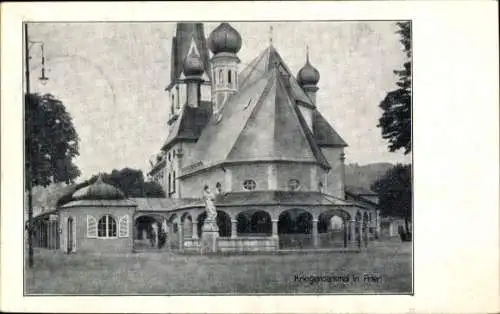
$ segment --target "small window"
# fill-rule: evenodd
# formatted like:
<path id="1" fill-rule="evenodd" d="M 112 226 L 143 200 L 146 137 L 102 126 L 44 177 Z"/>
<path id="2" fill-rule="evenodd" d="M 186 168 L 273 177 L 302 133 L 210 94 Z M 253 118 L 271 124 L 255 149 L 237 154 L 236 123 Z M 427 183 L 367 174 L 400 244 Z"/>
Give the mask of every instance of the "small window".
<path id="1" fill-rule="evenodd" d="M 231 87 L 232 81 L 232 72 L 230 69 L 228 72 L 228 83 Z"/>
<path id="2" fill-rule="evenodd" d="M 171 176 L 169 172 L 168 177 L 168 192 L 171 192 Z"/>
<path id="3" fill-rule="evenodd" d="M 174 188 L 172 189 L 174 194 L 176 191 L 176 174 L 174 170 L 173 173 L 173 179 L 172 181 L 173 187 Z"/>
<path id="4" fill-rule="evenodd" d="M 300 188 L 300 184 L 299 180 L 295 179 L 290 179 L 288 183 L 289 189 L 293 191 L 298 190 Z"/>
<path id="5" fill-rule="evenodd" d="M 101 238 L 109 238 L 116 237 L 117 235 L 117 227 L 115 219 L 111 216 L 109 215 L 105 215 L 99 219 L 98 226 L 98 237 Z"/>
<path id="6" fill-rule="evenodd" d="M 216 185 L 216 193 L 218 194 L 222 193 L 222 186 L 220 182 L 217 182 Z"/>
<path id="7" fill-rule="evenodd" d="M 245 180 L 243 183 L 243 188 L 246 190 L 255 190 L 256 186 L 256 184 L 254 180 Z"/>
<path id="8" fill-rule="evenodd" d="M 219 84 L 224 84 L 224 75 L 223 70 L 219 70 Z"/>

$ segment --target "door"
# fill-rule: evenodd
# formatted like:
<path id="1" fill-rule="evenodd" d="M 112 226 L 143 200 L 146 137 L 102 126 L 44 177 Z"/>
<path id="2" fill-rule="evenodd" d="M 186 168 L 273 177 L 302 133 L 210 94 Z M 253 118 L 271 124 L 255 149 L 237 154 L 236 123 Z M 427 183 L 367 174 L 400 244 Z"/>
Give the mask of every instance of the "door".
<path id="1" fill-rule="evenodd" d="M 69 217 L 71 218 L 68 218 L 67 231 L 67 253 L 72 253 L 73 251 L 73 240 L 74 242 L 73 235 L 73 227 L 74 229 L 73 222 L 73 218 Z"/>

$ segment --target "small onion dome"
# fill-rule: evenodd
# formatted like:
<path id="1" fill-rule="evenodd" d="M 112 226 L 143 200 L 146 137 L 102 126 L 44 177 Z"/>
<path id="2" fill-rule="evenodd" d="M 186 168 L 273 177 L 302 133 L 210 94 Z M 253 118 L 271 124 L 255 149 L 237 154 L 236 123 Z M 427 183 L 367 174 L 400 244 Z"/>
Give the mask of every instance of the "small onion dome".
<path id="1" fill-rule="evenodd" d="M 210 49 L 215 54 L 223 52 L 236 54 L 241 48 L 242 44 L 242 40 L 241 36 L 230 24 L 226 23 L 221 23 L 218 27 L 213 30 L 210 35 L 208 41 Z"/>
<path id="2" fill-rule="evenodd" d="M 199 55 L 198 55 L 192 51 L 186 56 L 183 66 L 183 71 L 186 77 L 187 76 L 199 76 L 203 74 L 204 70 L 204 66 L 202 61 Z"/>
<path id="3" fill-rule="evenodd" d="M 306 63 L 299 71 L 297 75 L 297 79 L 300 85 L 303 86 L 311 85 L 315 85 L 319 82 L 320 76 L 319 71 L 311 65 L 309 61 L 309 56 L 307 52 L 307 58 Z"/>
<path id="4" fill-rule="evenodd" d="M 103 182 L 101 175 L 94 183 L 76 191 L 73 195 L 73 198 L 77 200 L 120 200 L 126 198 L 123 192 L 118 189 L 112 185 Z"/>

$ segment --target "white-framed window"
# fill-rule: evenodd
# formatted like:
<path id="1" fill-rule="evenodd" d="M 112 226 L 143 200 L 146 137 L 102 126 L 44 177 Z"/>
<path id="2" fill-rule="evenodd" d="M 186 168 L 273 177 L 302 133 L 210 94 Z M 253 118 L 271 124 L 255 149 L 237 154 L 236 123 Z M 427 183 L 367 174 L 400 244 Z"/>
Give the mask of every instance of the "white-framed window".
<path id="1" fill-rule="evenodd" d="M 117 225 L 115 219 L 110 215 L 104 215 L 100 219 L 99 218 L 97 230 L 98 228 L 98 237 L 101 238 L 112 238 L 117 237 Z"/>
<path id="2" fill-rule="evenodd" d="M 300 189 L 300 181 L 296 179 L 290 179 L 288 182 L 288 186 L 290 190 L 295 191 L 299 189 Z"/>
<path id="3" fill-rule="evenodd" d="M 97 221 L 94 216 L 87 215 L 87 237 L 90 238 L 96 238 L 97 236 Z"/>
<path id="4" fill-rule="evenodd" d="M 248 191 L 255 190 L 256 186 L 256 182 L 254 180 L 248 179 L 250 180 L 245 180 L 243 183 L 243 188 L 246 190 L 250 190 Z"/>
<path id="5" fill-rule="evenodd" d="M 119 219 L 119 237 L 128 237 L 129 235 L 129 216 L 127 215 L 123 216 Z"/>

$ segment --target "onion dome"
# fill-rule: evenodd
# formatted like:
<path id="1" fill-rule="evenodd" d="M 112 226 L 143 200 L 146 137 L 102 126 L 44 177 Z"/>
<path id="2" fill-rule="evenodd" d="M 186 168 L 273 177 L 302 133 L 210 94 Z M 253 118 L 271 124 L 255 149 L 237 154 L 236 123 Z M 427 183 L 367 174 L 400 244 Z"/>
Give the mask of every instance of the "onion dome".
<path id="1" fill-rule="evenodd" d="M 218 27 L 213 30 L 208 39 L 208 43 L 211 50 L 214 54 L 223 52 L 236 54 L 241 48 L 242 44 L 242 40 L 241 36 L 230 24 L 226 23 L 221 23 Z"/>
<path id="2" fill-rule="evenodd" d="M 99 175 L 98 179 L 94 183 L 87 186 L 78 190 L 72 195 L 75 200 L 121 200 L 126 198 L 123 192 L 118 189 L 112 185 L 108 184 L 103 181 L 101 176 Z"/>
<path id="3" fill-rule="evenodd" d="M 319 71 L 310 64 L 309 58 L 309 54 L 307 51 L 306 63 L 299 71 L 297 75 L 297 79 L 299 84 L 302 86 L 311 85 L 315 85 L 319 82 L 320 76 Z"/>
<path id="4" fill-rule="evenodd" d="M 203 61 L 202 61 L 200 56 L 198 55 L 193 51 L 191 51 L 186 57 L 184 60 L 183 69 L 184 75 L 187 76 L 200 76 L 203 74 L 204 70 L 204 66 Z"/>

